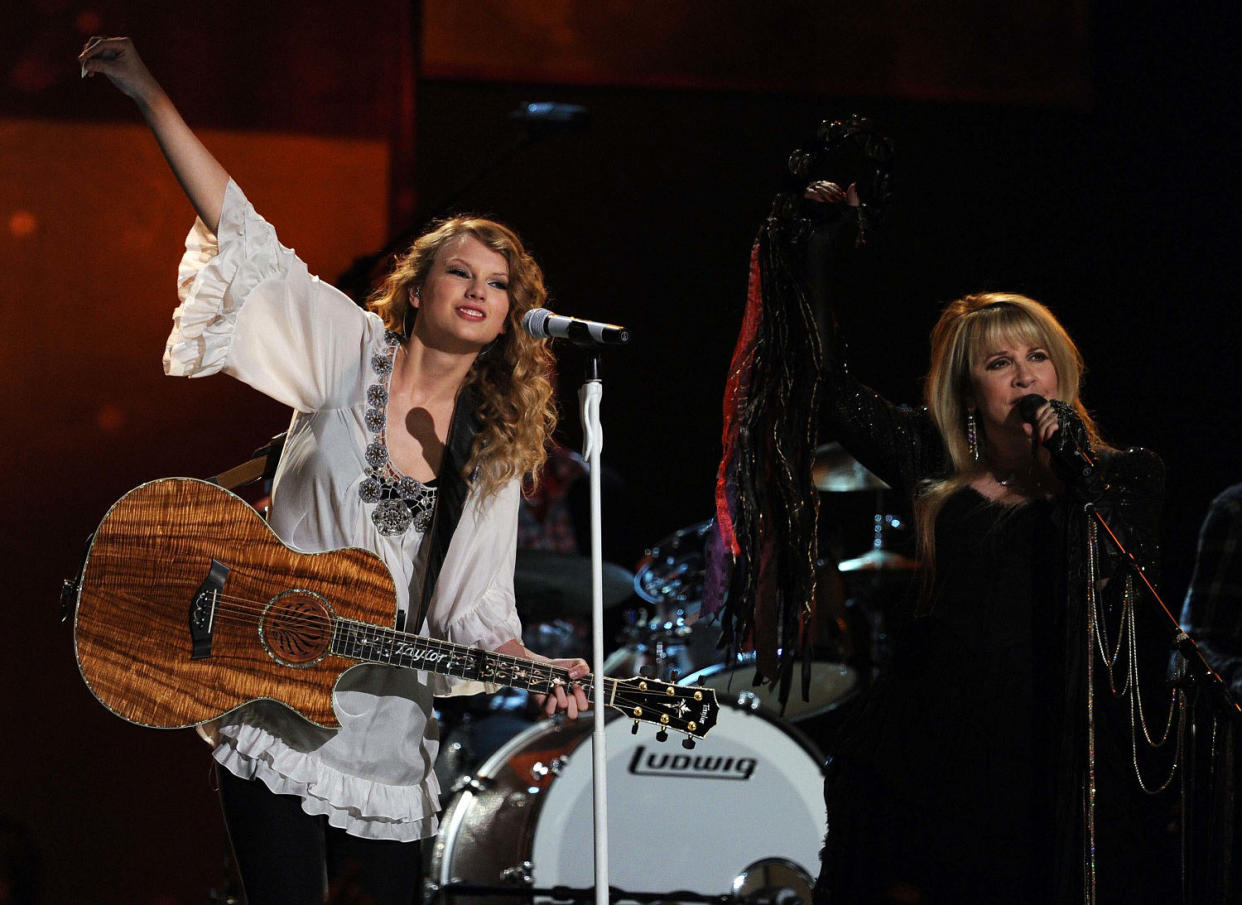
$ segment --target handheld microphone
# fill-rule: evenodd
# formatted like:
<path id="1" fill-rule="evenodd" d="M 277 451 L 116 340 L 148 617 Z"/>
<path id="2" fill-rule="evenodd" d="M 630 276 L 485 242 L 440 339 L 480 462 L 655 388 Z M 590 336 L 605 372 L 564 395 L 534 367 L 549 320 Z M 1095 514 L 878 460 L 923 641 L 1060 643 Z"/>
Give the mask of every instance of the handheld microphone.
<path id="1" fill-rule="evenodd" d="M 629 342 L 629 332 L 621 326 L 557 315 L 545 308 L 534 308 L 525 314 L 522 321 L 523 327 L 530 335 L 538 339 L 565 338 L 581 346 L 620 345 Z"/>
<path id="2" fill-rule="evenodd" d="M 1055 469 L 1076 495 L 1088 502 L 1097 502 L 1109 488 L 1097 472 L 1095 462 L 1091 455 L 1079 445 L 1072 435 L 1067 420 L 1058 409 L 1059 429 L 1043 445 L 1048 451 Z M 1049 401 L 1039 394 L 1030 394 L 1021 398 L 1017 405 L 1022 419 L 1034 427 L 1038 410 Z"/>
<path id="3" fill-rule="evenodd" d="M 1046 398 L 1038 394 L 1028 394 L 1020 399 L 1017 404 L 1021 416 L 1024 422 L 1035 426 L 1037 410 L 1047 403 Z"/>

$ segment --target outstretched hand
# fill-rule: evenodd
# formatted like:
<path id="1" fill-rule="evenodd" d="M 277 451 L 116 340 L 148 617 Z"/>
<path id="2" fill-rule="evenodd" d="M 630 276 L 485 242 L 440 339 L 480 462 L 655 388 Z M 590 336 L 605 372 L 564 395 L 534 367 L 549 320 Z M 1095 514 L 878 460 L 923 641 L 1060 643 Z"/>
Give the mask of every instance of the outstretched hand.
<path id="1" fill-rule="evenodd" d="M 229 178 L 228 173 L 191 131 L 159 84 L 144 65 L 129 37 L 92 37 L 78 57 L 83 78 L 103 74 L 124 94 L 134 100 L 151 129 L 173 172 L 199 216 L 213 233 L 217 230 Z"/>
<path id="2" fill-rule="evenodd" d="M 852 207 L 857 207 L 861 204 L 856 184 L 851 183 L 847 189 L 842 189 L 837 183 L 826 180 L 817 180 L 807 185 L 803 197 L 809 200 L 824 203 L 847 203 Z"/>
<path id="3" fill-rule="evenodd" d="M 127 37 L 103 37 L 95 36 L 88 41 L 78 58 L 83 79 L 102 73 L 125 95 L 139 102 L 148 100 L 161 90 L 159 85 L 140 58 L 131 40 Z"/>

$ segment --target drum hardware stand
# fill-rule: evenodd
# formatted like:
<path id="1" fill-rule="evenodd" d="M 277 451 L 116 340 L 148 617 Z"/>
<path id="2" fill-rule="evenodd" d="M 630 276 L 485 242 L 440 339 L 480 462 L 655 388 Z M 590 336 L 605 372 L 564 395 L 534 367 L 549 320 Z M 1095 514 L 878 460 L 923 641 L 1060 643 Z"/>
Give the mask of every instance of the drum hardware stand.
<path id="1" fill-rule="evenodd" d="M 658 616 L 647 623 L 647 647 L 652 656 L 652 662 L 640 668 L 640 673 L 648 677 L 676 683 L 680 677 L 680 668 L 671 664 L 676 662 L 674 658 L 678 648 L 685 646 L 684 638 L 691 632 L 680 615 L 673 619 L 668 619 Z"/>
<path id="2" fill-rule="evenodd" d="M 635 619 L 622 631 L 620 637 L 625 642 L 622 650 L 630 650 L 638 657 L 646 654 L 649 658 L 649 662 L 633 667 L 640 676 L 677 683 L 683 670 L 676 656 L 686 648 L 693 629 L 686 623 L 684 610 L 679 608 L 673 617 L 666 616 L 662 604 L 655 604 L 654 615 L 642 621 Z"/>
<path id="3" fill-rule="evenodd" d="M 1089 502 L 1085 506 L 1088 517 L 1096 522 L 1125 560 L 1131 572 L 1140 582 L 1174 629 L 1172 645 L 1186 661 L 1186 681 L 1193 683 L 1203 683 L 1228 715 L 1234 718 L 1242 717 L 1242 707 L 1218 673 L 1209 664 L 1198 645 L 1184 630 L 1147 577 L 1143 568 L 1132 554 L 1123 545 L 1094 504 Z"/>
<path id="4" fill-rule="evenodd" d="M 442 896 L 446 905 L 452 905 L 457 896 L 500 897 L 523 900 L 529 904 L 538 896 L 553 902 L 583 902 L 600 901 L 598 887 L 579 888 L 564 886 L 545 887 L 456 883 L 441 885 L 429 881 L 424 884 L 424 905 L 435 905 Z M 765 890 L 752 894 L 737 894 L 731 893 L 708 895 L 688 891 L 648 892 L 628 891 L 612 886 L 602 897 L 606 905 L 628 902 L 644 904 L 673 902 L 704 903 L 711 905 L 810 905 L 810 901 L 803 899 L 790 889 Z"/>
<path id="5" fill-rule="evenodd" d="M 211 888 L 208 893 L 208 902 L 212 905 L 242 905 L 242 900 L 239 895 L 240 891 L 234 879 L 234 866 L 231 852 L 226 845 L 226 849 L 222 863 L 223 871 L 223 877 L 220 888 Z"/>

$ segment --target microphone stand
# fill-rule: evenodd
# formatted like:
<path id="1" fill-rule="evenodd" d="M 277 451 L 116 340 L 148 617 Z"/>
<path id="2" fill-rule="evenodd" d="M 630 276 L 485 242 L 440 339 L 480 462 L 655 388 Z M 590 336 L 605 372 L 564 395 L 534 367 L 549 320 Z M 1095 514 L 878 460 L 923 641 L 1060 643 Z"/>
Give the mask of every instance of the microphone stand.
<path id="1" fill-rule="evenodd" d="M 1188 677 L 1205 681 L 1224 711 L 1234 718 L 1242 716 L 1242 708 L 1223 680 L 1210 665 L 1197 644 L 1184 630 L 1147 577 L 1138 561 L 1124 546 L 1095 505 L 1108 489 L 1095 469 L 1095 464 L 1090 455 L 1071 439 L 1070 443 L 1059 452 L 1049 449 L 1054 465 L 1060 465 L 1066 472 L 1066 484 L 1072 491 L 1075 486 L 1079 488 L 1074 494 L 1082 502 L 1087 513 L 1106 534 L 1125 559 L 1131 571 L 1141 582 L 1173 628 L 1173 644 L 1186 660 Z M 1049 401 L 1039 394 L 1028 394 L 1018 401 L 1018 406 L 1023 420 L 1034 427 L 1038 408 Z M 1058 439 L 1066 436 L 1064 425 Z"/>
<path id="2" fill-rule="evenodd" d="M 554 335 L 567 339 L 582 348 L 588 357 L 585 380 L 579 392 L 583 430 L 584 456 L 588 464 L 591 522 L 593 681 L 596 691 L 592 739 L 593 759 L 593 817 L 595 864 L 595 905 L 609 905 L 607 801 L 606 796 L 607 759 L 606 754 L 604 704 L 601 694 L 605 672 L 603 628 L 603 574 L 600 459 L 603 446 L 603 433 L 600 415 L 603 386 L 600 374 L 600 343 L 625 344 L 629 339 L 628 331 L 615 326 L 571 319 L 566 331 L 550 334 L 546 309 L 527 311 L 522 328 L 537 338 L 548 339 Z"/>
<path id="3" fill-rule="evenodd" d="M 1182 628 L 1179 621 L 1172 613 L 1152 584 L 1136 559 L 1123 545 L 1093 502 L 1086 502 L 1085 508 L 1090 517 L 1094 519 L 1125 559 L 1134 575 L 1139 579 L 1174 629 L 1173 645 L 1187 661 L 1187 675 L 1207 683 L 1207 687 L 1214 695 L 1224 711 L 1235 718 L 1242 717 L 1242 707 L 1222 678 L 1210 665 L 1197 644 Z"/>
<path id="4" fill-rule="evenodd" d="M 584 455 L 589 467 L 590 510 L 591 514 L 593 670 L 595 685 L 600 689 L 604 670 L 601 491 L 600 458 L 603 446 L 603 434 L 600 413 L 603 386 L 600 374 L 600 357 L 598 348 L 583 345 L 588 357 L 585 381 L 579 392 L 584 438 Z M 606 786 L 606 756 L 604 702 L 597 697 L 593 710 L 594 722 L 592 737 L 593 763 L 593 807 L 595 866 L 595 905 L 609 905 L 608 842 Z"/>
<path id="5" fill-rule="evenodd" d="M 1199 882 L 1208 890 L 1219 884 L 1221 890 L 1229 890 L 1231 869 L 1226 857 L 1222 874 L 1219 860 L 1212 853 L 1216 827 L 1208 828 L 1195 815 L 1206 791 L 1209 803 L 1216 798 L 1217 767 L 1210 765 L 1205 787 L 1201 792 L 1196 774 L 1199 760 L 1195 718 L 1191 717 L 1188 733 L 1187 750 L 1183 752 L 1182 830 L 1183 902 L 1200 901 Z M 1242 708 L 1228 686 L 1208 662 L 1197 643 L 1186 633 L 1153 586 L 1135 558 L 1121 543 L 1093 502 L 1085 502 L 1085 509 L 1124 557 L 1133 573 L 1138 578 L 1174 628 L 1173 645 L 1181 655 L 1185 665 L 1175 680 L 1187 687 L 1205 689 L 1220 715 L 1234 723 L 1234 727 L 1225 726 L 1228 738 L 1242 722 Z M 1217 714 L 1213 712 L 1212 757 L 1215 761 L 1215 729 Z M 1231 784 L 1228 774 L 1234 767 L 1226 762 L 1223 768 L 1226 772 L 1225 789 Z M 1213 805 L 1208 803 L 1208 824 L 1214 824 Z M 1208 852 L 1205 870 L 1198 851 L 1202 848 Z M 1224 808 L 1229 808 L 1232 795 L 1226 792 Z M 1225 817 L 1226 825 L 1231 818 Z"/>

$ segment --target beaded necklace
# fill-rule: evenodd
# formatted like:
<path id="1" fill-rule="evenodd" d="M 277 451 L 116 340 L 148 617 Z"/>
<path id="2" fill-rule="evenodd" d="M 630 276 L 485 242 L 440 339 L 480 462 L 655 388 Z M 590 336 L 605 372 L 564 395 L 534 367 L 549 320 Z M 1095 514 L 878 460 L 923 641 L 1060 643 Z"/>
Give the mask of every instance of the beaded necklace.
<path id="1" fill-rule="evenodd" d="M 359 486 L 359 494 L 364 503 L 376 505 L 370 517 L 380 534 L 389 537 L 403 535 L 411 526 L 422 534 L 428 530 L 435 507 L 437 488 L 401 473 L 391 461 L 386 441 L 387 407 L 390 383 L 396 352 L 402 341 L 401 335 L 392 331 L 385 331 L 385 350 L 371 356 L 370 363 L 376 379 L 366 390 L 367 409 L 364 418 L 366 426 L 373 436 L 365 451 L 365 478 Z"/>

